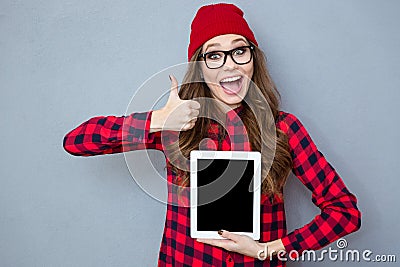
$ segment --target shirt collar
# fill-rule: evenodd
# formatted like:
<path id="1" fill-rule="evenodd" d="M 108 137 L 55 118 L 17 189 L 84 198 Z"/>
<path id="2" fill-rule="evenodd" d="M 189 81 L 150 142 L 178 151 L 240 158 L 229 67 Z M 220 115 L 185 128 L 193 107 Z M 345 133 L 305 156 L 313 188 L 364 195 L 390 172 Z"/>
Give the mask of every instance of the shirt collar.
<path id="1" fill-rule="evenodd" d="M 239 115 L 240 116 L 244 108 L 242 103 L 241 105 L 231 110 L 226 113 L 227 119 L 228 119 L 234 123 L 238 122 L 240 119 Z"/>

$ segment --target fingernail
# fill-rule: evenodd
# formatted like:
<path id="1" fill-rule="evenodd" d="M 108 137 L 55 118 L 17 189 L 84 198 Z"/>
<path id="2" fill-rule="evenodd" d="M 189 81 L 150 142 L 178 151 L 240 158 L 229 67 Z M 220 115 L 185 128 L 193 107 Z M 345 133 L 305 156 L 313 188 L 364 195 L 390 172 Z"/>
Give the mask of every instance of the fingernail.
<path id="1" fill-rule="evenodd" d="M 220 235 L 222 235 L 223 231 L 224 230 L 219 230 L 218 233 Z"/>
<path id="2" fill-rule="evenodd" d="M 172 82 L 172 79 L 170 75 L 169 74 L 169 78 Z"/>

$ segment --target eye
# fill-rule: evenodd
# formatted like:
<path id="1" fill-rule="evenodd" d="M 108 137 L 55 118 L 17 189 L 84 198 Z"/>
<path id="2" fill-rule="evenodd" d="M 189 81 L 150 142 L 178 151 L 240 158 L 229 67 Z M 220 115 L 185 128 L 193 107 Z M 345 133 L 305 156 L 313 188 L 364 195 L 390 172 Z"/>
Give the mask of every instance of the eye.
<path id="1" fill-rule="evenodd" d="M 233 51 L 233 55 L 239 56 L 244 54 L 246 52 L 246 48 L 241 48 L 243 47 L 239 48 L 238 48 Z"/>
<path id="2" fill-rule="evenodd" d="M 215 52 L 211 52 L 207 54 L 206 57 L 207 60 L 217 60 L 221 59 L 222 56 L 221 53 Z"/>

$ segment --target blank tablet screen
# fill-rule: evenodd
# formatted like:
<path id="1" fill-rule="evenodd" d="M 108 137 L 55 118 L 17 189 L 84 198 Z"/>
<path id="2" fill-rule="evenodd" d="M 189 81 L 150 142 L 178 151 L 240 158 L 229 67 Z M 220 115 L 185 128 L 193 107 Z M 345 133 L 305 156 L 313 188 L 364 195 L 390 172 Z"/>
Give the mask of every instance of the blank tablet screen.
<path id="1" fill-rule="evenodd" d="M 253 232 L 253 206 L 254 192 L 252 180 L 254 175 L 254 160 L 217 159 L 197 159 L 198 170 L 197 175 L 197 187 L 198 185 L 197 200 L 198 205 L 197 212 L 197 231 L 216 231 L 223 229 L 234 232 Z M 223 196 L 217 199 L 215 195 Z"/>

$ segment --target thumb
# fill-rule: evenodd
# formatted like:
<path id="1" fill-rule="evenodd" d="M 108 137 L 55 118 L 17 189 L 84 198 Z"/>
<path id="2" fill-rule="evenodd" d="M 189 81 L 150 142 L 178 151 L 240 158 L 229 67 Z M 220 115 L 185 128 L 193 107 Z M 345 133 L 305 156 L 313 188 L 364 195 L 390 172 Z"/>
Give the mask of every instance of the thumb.
<path id="1" fill-rule="evenodd" d="M 171 81 L 171 87 L 170 91 L 169 100 L 172 99 L 179 99 L 178 90 L 178 82 L 174 76 L 173 75 L 169 75 L 169 77 Z"/>

